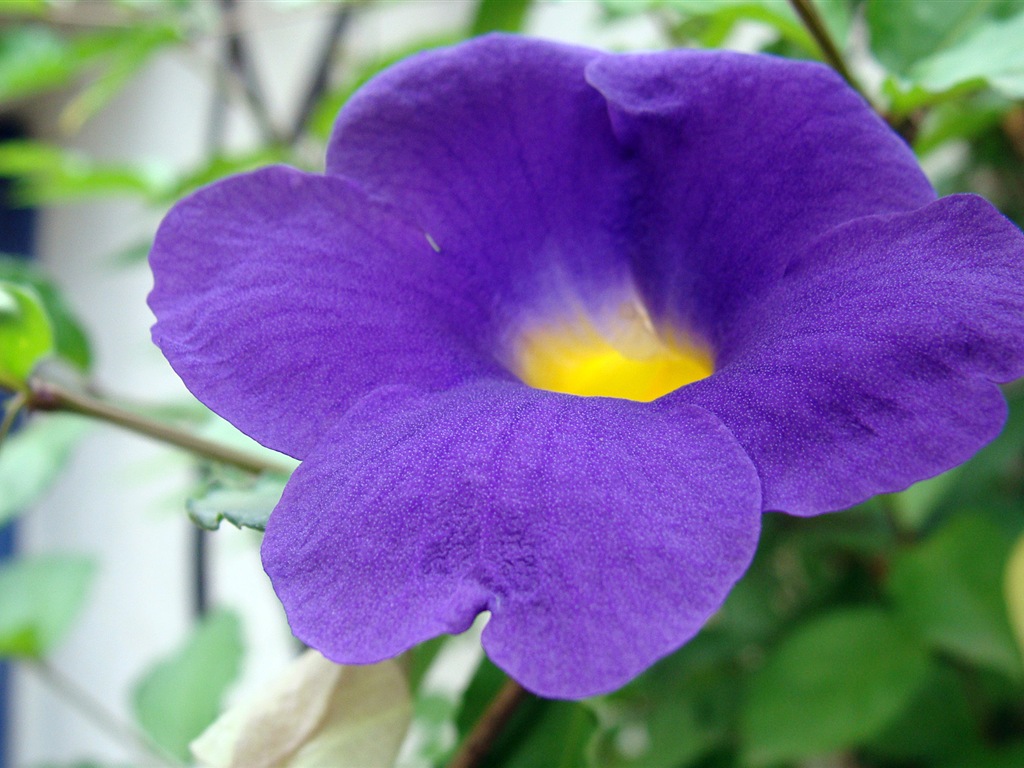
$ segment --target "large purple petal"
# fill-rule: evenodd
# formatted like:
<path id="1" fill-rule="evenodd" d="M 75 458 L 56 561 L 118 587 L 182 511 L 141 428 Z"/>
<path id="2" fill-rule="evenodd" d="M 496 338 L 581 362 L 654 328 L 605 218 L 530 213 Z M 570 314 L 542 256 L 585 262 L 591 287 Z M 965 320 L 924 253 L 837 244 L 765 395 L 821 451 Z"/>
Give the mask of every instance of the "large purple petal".
<path id="1" fill-rule="evenodd" d="M 532 691 L 551 697 L 580 697 L 615 689 L 692 636 L 719 605 L 751 560 L 759 530 L 760 494 L 756 471 L 727 430 L 704 410 L 683 405 L 670 413 L 629 401 L 560 395 L 492 381 L 425 396 L 403 390 L 381 390 L 358 403 L 296 472 L 269 524 L 263 546 L 264 563 L 296 635 L 337 662 L 364 663 L 386 658 L 439 633 L 463 631 L 481 610 L 492 611 L 483 642 L 492 659 Z"/>
<path id="2" fill-rule="evenodd" d="M 961 463 L 998 434 L 1005 417 L 1006 404 L 996 384 L 1024 375 L 1024 235 L 982 199 L 971 196 L 947 197 L 913 213 L 865 218 L 837 228 L 797 255 L 780 284 L 736 321 L 724 343 L 720 367 L 713 376 L 670 395 L 665 403 L 692 402 L 708 408 L 723 420 L 754 459 L 763 482 L 765 508 L 809 515 L 843 508 L 881 492 L 893 492 Z"/>
<path id="3" fill-rule="evenodd" d="M 637 281 L 654 317 L 697 331 L 715 345 L 734 314 L 780 277 L 792 257 L 828 229 L 860 216 L 913 210 L 934 200 L 935 195 L 909 149 L 833 71 L 819 64 L 725 52 L 675 51 L 663 53 L 607 56 L 594 60 L 586 69 L 587 80 L 607 98 L 616 135 L 628 151 L 635 174 L 635 221 L 630 249 Z"/>
<path id="4" fill-rule="evenodd" d="M 229 179 L 201 190 L 175 206 L 161 224 L 151 256 L 156 283 L 149 302 L 158 319 L 152 336 L 180 376 L 199 399 L 259 441 L 301 459 L 319 439 L 327 424 L 339 417 L 355 399 L 379 385 L 398 382 L 427 389 L 450 386 L 480 374 L 502 375 L 486 336 L 485 309 L 456 287 L 464 284 L 455 266 L 434 251 L 422 233 L 342 180 L 276 167 Z"/>
<path id="5" fill-rule="evenodd" d="M 605 101 L 584 79 L 584 67 L 600 52 L 556 43 L 505 36 L 487 36 L 452 48 L 421 53 L 388 70 L 363 87 L 341 111 L 328 148 L 327 173 L 345 176 L 394 205 L 432 237 L 446 258 L 466 264 L 475 286 L 491 296 L 495 320 L 513 336 L 522 324 L 559 311 L 600 310 L 608 300 L 621 301 L 629 280 L 626 240 L 629 236 L 627 169 L 611 129 Z"/>

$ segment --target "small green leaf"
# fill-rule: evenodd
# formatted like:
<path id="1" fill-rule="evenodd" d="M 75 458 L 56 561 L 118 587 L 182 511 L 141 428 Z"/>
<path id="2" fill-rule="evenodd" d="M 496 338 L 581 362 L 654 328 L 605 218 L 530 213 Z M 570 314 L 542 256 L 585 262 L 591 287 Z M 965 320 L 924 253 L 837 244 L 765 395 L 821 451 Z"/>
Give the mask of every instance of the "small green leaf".
<path id="1" fill-rule="evenodd" d="M 469 35 L 475 36 L 495 31 L 516 32 L 522 29 L 528 11 L 533 0 L 478 0 L 476 11 L 471 25 Z"/>
<path id="2" fill-rule="evenodd" d="M 40 297 L 33 288 L 0 280 L 0 387 L 16 390 L 24 389 L 28 378 L 37 364 L 54 350 L 54 337 L 50 322 Z"/>
<path id="3" fill-rule="evenodd" d="M 206 617 L 197 624 L 184 646 L 152 668 L 138 684 L 134 692 L 133 701 L 136 718 L 143 729 L 155 742 L 169 753 L 185 761 L 190 759 L 189 743 L 207 728 L 217 717 L 225 691 L 238 675 L 243 651 L 240 621 L 232 612 L 219 611 Z"/>
<path id="4" fill-rule="evenodd" d="M 68 47 L 64 40 L 48 28 L 36 24 L 14 26 L 0 31 L 0 102 L 63 85 L 76 71 L 75 65 L 68 55 Z"/>
<path id="5" fill-rule="evenodd" d="M 66 632 L 82 605 L 95 572 L 95 567 L 91 560 L 83 557 L 50 555 L 19 559 L 0 567 L 0 657 L 38 658 L 48 653 Z"/>
<path id="6" fill-rule="evenodd" d="M 0 448 L 0 526 L 26 509 L 50 486 L 66 462 L 73 448 L 88 429 L 88 423 L 79 417 L 60 414 L 47 414 L 33 417 L 24 428 L 8 436 Z"/>
<path id="7" fill-rule="evenodd" d="M 53 328 L 55 350 L 58 355 L 83 371 L 87 371 L 91 364 L 91 352 L 89 342 L 81 324 L 70 309 L 55 284 L 28 262 L 23 259 L 0 254 L 0 280 L 29 285 L 37 292 Z"/>
<path id="8" fill-rule="evenodd" d="M 198 526 L 207 530 L 217 530 L 224 519 L 238 528 L 250 528 L 261 531 L 265 529 L 267 521 L 281 497 L 287 478 L 274 475 L 261 475 L 255 478 L 247 477 L 234 483 L 217 481 L 207 488 L 202 495 L 188 499 L 186 506 L 190 519 Z"/>
<path id="9" fill-rule="evenodd" d="M 832 613 L 801 626 L 770 653 L 763 668 L 752 678 L 741 716 L 741 735 L 747 760 L 753 765 L 765 765 L 807 758 L 854 746 L 877 735 L 899 717 L 929 676 L 929 660 L 915 640 L 881 609 L 865 608 Z"/>
<path id="10" fill-rule="evenodd" d="M 960 38 L 986 12 L 987 0 L 897 0 L 868 0 L 866 14 L 872 49 L 879 61 L 891 71 L 898 74 L 907 74 L 914 64 L 937 51 L 945 48 Z"/>
<path id="11" fill-rule="evenodd" d="M 1013 547 L 1005 569 L 1004 594 L 1011 626 L 1020 654 L 1024 657 L 1024 535 L 1020 535 Z"/>
<path id="12" fill-rule="evenodd" d="M 886 585 L 899 615 L 935 647 L 969 661 L 1017 677 L 1021 675 L 1021 661 L 1009 623 L 1003 598 L 1004 571 L 1012 543 L 999 528 L 980 515 L 961 515 L 954 518 L 928 539 L 894 558 Z"/>

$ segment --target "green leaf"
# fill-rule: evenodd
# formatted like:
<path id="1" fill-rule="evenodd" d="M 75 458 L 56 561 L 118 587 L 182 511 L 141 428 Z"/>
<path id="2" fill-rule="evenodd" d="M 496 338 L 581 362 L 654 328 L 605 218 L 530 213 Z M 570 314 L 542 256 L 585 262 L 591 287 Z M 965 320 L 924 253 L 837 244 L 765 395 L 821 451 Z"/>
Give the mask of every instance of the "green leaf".
<path id="1" fill-rule="evenodd" d="M 18 559 L 0 567 L 0 657 L 38 658 L 49 652 L 67 631 L 82 605 L 95 572 L 93 561 L 83 557 L 49 555 Z"/>
<path id="2" fill-rule="evenodd" d="M 25 95 L 61 86 L 76 72 L 77 68 L 68 54 L 68 47 L 64 40 L 48 28 L 37 25 L 18 25 L 0 31 L 0 101 L 6 101 Z"/>
<path id="3" fill-rule="evenodd" d="M 54 334 L 41 299 L 32 287 L 0 280 L 0 386 L 15 390 L 24 389 L 28 378 L 37 364 L 54 350 Z"/>
<path id="4" fill-rule="evenodd" d="M 91 364 L 91 351 L 89 342 L 81 324 L 69 308 L 61 294 L 53 283 L 26 260 L 0 254 L 0 281 L 28 284 L 35 290 L 41 300 L 54 332 L 54 347 L 57 354 L 83 371 L 87 371 Z"/>
<path id="5" fill-rule="evenodd" d="M 470 36 L 476 36 L 495 31 L 516 32 L 522 29 L 528 11 L 533 0 L 478 0 L 475 14 L 469 32 Z"/>
<path id="6" fill-rule="evenodd" d="M 591 768 L 671 768 L 692 763 L 725 742 L 733 722 L 740 669 L 737 658 L 741 649 L 749 645 L 743 638 L 715 627 L 707 629 L 674 654 L 661 661 L 623 689 L 587 703 L 597 714 L 599 727 L 588 748 Z"/>
<path id="7" fill-rule="evenodd" d="M 1024 657 L 1024 535 L 1020 535 L 1014 544 L 1007 562 L 1004 579 L 1004 595 L 1011 626 L 1020 654 Z"/>
<path id="8" fill-rule="evenodd" d="M 88 423 L 79 417 L 60 414 L 34 416 L 24 428 L 8 436 L 0 448 L 0 526 L 19 513 L 27 509 L 52 483 L 67 461 L 73 448 L 88 429 Z"/>
<path id="9" fill-rule="evenodd" d="M 741 717 L 741 736 L 747 761 L 756 766 L 807 758 L 854 746 L 877 735 L 903 713 L 929 675 L 928 657 L 912 637 L 881 609 L 859 608 L 832 613 L 801 626 L 771 651 L 764 665 L 751 680 Z"/>
<path id="10" fill-rule="evenodd" d="M 989 3 L 985 0 L 898 0 L 868 0 L 866 14 L 872 49 L 879 61 L 892 72 L 905 75 L 915 63 L 937 51 L 944 49 L 957 40 L 986 13 Z"/>
<path id="11" fill-rule="evenodd" d="M 104 196 L 128 196 L 158 202 L 165 196 L 171 180 L 166 167 L 160 164 L 113 164 L 99 162 L 79 152 L 39 142 L 19 140 L 0 143 L 0 174 L 17 179 L 16 193 L 19 200 L 26 203 L 66 202 L 71 200 Z"/>
<path id="12" fill-rule="evenodd" d="M 171 754 L 186 762 L 190 759 L 189 743 L 205 730 L 217 717 L 225 691 L 238 674 L 243 652 L 240 621 L 232 612 L 219 611 L 209 615 L 197 624 L 187 642 L 171 656 L 155 665 L 136 686 L 133 697 L 134 711 L 139 724 L 154 742 Z"/>
<path id="13" fill-rule="evenodd" d="M 922 61 L 911 70 L 910 77 L 916 84 L 932 93 L 943 93 L 963 85 L 973 83 L 989 87 L 1009 99 L 1024 99 L 1024 46 L 1020 45 L 1024 37 L 1024 11 L 1011 19 L 991 19 L 981 24 L 958 44 Z"/>
<path id="14" fill-rule="evenodd" d="M 287 478 L 274 475 L 261 475 L 254 478 L 250 476 L 215 481 L 207 487 L 201 495 L 189 499 L 186 505 L 190 519 L 198 526 L 207 530 L 217 530 L 224 519 L 238 528 L 250 528 L 263 531 L 271 513 L 281 497 Z"/>
<path id="15" fill-rule="evenodd" d="M 934 647 L 974 663 L 1017 677 L 1021 675 L 1021 662 L 1009 622 L 1003 597 L 1004 569 L 1010 554 L 1011 540 L 996 526 L 980 515 L 960 515 L 951 520 L 935 534 L 915 547 L 899 554 L 893 561 L 887 584 L 896 612 Z"/>

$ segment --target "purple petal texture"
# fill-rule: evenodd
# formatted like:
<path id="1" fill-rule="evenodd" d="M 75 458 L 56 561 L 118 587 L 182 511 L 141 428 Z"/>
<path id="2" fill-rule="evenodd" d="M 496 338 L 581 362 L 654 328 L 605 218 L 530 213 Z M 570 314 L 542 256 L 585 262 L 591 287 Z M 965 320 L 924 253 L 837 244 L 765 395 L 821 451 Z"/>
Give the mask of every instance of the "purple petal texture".
<path id="1" fill-rule="evenodd" d="M 980 197 L 952 195 L 911 213 L 863 218 L 836 228 L 795 256 L 783 278 L 733 325 L 716 375 L 667 396 L 666 400 L 701 404 L 720 416 L 750 453 L 762 475 L 766 509 L 809 515 L 847 507 L 880 492 L 893 492 L 962 463 L 1000 432 L 1007 406 L 996 384 L 1024 375 L 1024 246 L 1020 232 Z"/>
<path id="2" fill-rule="evenodd" d="M 400 389 L 383 389 L 356 404 L 297 471 L 268 527 L 262 550 L 266 566 L 298 637 L 330 658 L 347 662 L 375 662 L 438 634 L 465 630 L 481 610 L 492 611 L 483 644 L 492 659 L 534 692 L 553 697 L 581 697 L 618 687 L 697 632 L 747 567 L 755 549 L 761 512 L 759 479 L 746 453 L 714 417 L 693 405 L 655 411 L 640 403 L 539 392 L 513 383 L 486 381 L 427 396 Z"/>
<path id="3" fill-rule="evenodd" d="M 532 690 L 555 698 L 611 691 L 684 642 L 713 614 L 750 561 L 765 509 L 805 515 L 834 511 L 881 492 L 894 491 L 962 462 L 1000 430 L 1006 405 L 996 385 L 1024 374 L 1024 236 L 987 203 L 967 195 L 937 200 L 910 151 L 839 78 L 820 65 L 718 51 L 618 55 L 510 36 L 492 36 L 410 58 L 370 82 L 343 108 L 329 147 L 326 176 L 273 167 L 212 185 L 177 204 L 161 226 L 153 251 L 155 340 L 197 397 L 259 441 L 303 460 L 267 528 L 263 559 L 296 635 L 338 662 L 374 662 L 440 633 L 463 631 L 481 610 L 492 613 L 483 641 L 492 659 Z M 526 332 L 585 317 L 603 332 L 616 330 L 614 308 L 639 297 L 656 330 L 694 335 L 714 354 L 715 373 L 650 403 L 552 393 L 529 388 L 516 377 L 516 344 Z"/>

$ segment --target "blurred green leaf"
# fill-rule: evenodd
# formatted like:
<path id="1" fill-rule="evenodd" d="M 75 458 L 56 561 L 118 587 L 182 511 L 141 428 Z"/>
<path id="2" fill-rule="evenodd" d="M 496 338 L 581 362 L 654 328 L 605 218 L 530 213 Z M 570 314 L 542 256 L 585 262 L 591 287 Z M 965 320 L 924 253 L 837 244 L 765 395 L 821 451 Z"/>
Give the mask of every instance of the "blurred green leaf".
<path id="1" fill-rule="evenodd" d="M 225 691 L 239 673 L 243 651 L 240 620 L 232 612 L 218 611 L 207 616 L 196 625 L 186 643 L 169 657 L 155 665 L 136 686 L 133 697 L 134 711 L 139 724 L 154 742 L 171 754 L 186 762 L 190 759 L 189 743 L 203 732 L 218 716 Z"/>
<path id="2" fill-rule="evenodd" d="M 46 555 L 15 560 L 0 566 L 0 657 L 38 658 L 48 653 L 66 632 L 82 605 L 95 573 L 95 567 L 91 560 L 77 556 Z"/>
<path id="3" fill-rule="evenodd" d="M 980 749 L 969 755 L 961 756 L 937 764 L 945 768 L 1020 768 L 1024 763 L 1024 742 L 998 747 L 991 747 Z"/>
<path id="4" fill-rule="evenodd" d="M 877 735 L 899 717 L 926 681 L 929 673 L 928 657 L 911 635 L 879 608 L 860 608 L 834 612 L 799 627 L 769 654 L 764 666 L 752 677 L 742 711 L 741 734 L 745 756 L 752 765 L 765 765 L 811 757 L 854 746 Z"/>
<path id="5" fill-rule="evenodd" d="M 1010 553 L 1011 541 L 1003 531 L 980 515 L 961 514 L 951 520 L 936 533 L 916 546 L 900 553 L 892 563 L 887 586 L 897 613 L 935 647 L 971 662 L 1017 677 L 1021 675 L 1021 661 L 1008 620 L 1004 599 L 1004 569 Z"/>
<path id="6" fill-rule="evenodd" d="M 81 153 L 40 142 L 28 141 L 9 141 L 0 144 L 0 174 L 17 179 L 16 193 L 20 200 L 27 203 L 37 203 L 64 201 L 101 196 L 129 196 L 158 201 L 163 199 L 171 179 L 167 169 L 160 165 L 140 163 L 124 164 L 101 163 Z"/>
<path id="7" fill-rule="evenodd" d="M 263 531 L 271 513 L 281 497 L 287 478 L 274 475 L 261 475 L 257 477 L 245 476 L 231 480 L 217 480 L 208 486 L 201 495 L 188 499 L 186 506 L 191 520 L 198 526 L 207 530 L 217 530 L 223 520 L 239 528 L 250 528 Z"/>
<path id="8" fill-rule="evenodd" d="M 917 62 L 953 44 L 985 14 L 991 4 L 988 0 L 897 0 L 867 0 L 866 13 L 872 51 L 881 63 L 894 73 L 906 75 Z"/>
<path id="9" fill-rule="evenodd" d="M 14 390 L 23 389 L 31 372 L 42 359 L 54 351 L 54 334 L 41 298 L 32 287 L 0 280 L 0 386 Z"/>
<path id="10" fill-rule="evenodd" d="M 1013 547 L 1005 568 L 1004 585 L 1004 594 L 1008 615 L 1013 633 L 1017 643 L 1019 653 L 1024 657 L 1024 535 L 1020 535 Z"/>
<path id="11" fill-rule="evenodd" d="M 706 629 L 677 652 L 664 659 L 621 690 L 587 703 L 597 714 L 599 727 L 588 748 L 591 768 L 671 768 L 690 764 L 726 741 L 734 724 L 738 686 L 744 670 L 737 659 L 747 642 L 743 638 L 715 627 Z"/>
<path id="12" fill-rule="evenodd" d="M 936 666 L 932 674 L 900 716 L 866 746 L 870 753 L 890 760 L 907 761 L 922 761 L 929 766 L 940 760 L 948 760 L 956 756 L 962 756 L 979 748 L 982 743 L 964 685 L 952 668 Z"/>
<path id="13" fill-rule="evenodd" d="M 0 101 L 10 100 L 25 95 L 63 85 L 77 70 L 76 64 L 68 54 L 68 46 L 62 38 L 49 28 L 39 25 L 19 25 L 0 30 Z"/>
<path id="14" fill-rule="evenodd" d="M 26 260 L 0 254 L 0 281 L 28 284 L 35 290 L 41 300 L 54 332 L 54 347 L 57 354 L 83 371 L 88 370 L 91 364 L 91 352 L 88 340 L 80 323 L 71 311 L 55 285 Z"/>
<path id="15" fill-rule="evenodd" d="M 280 162 L 291 159 L 288 150 L 283 147 L 269 146 L 260 148 L 256 151 L 239 155 L 214 155 L 199 167 L 189 171 L 175 180 L 162 192 L 159 202 L 170 204 L 201 187 L 214 182 L 225 177 L 250 171 L 266 165 Z"/>
<path id="16" fill-rule="evenodd" d="M 975 83 L 989 87 L 1009 99 L 1024 98 L 1024 44 L 1024 11 L 1009 19 L 991 19 L 983 22 L 957 44 L 918 63 L 910 72 L 910 77 L 916 84 L 933 93 L 943 93 L 965 84 Z M 940 6 L 946 3 L 934 3 Z"/>
<path id="17" fill-rule="evenodd" d="M 470 36 L 475 36 L 497 31 L 516 32 L 522 29 L 528 11 L 533 0 L 478 0 L 475 13 L 469 31 Z"/>
<path id="18" fill-rule="evenodd" d="M 60 414 L 33 417 L 24 428 L 8 436 L 0 447 L 0 526 L 26 509 L 50 486 L 66 462 L 73 448 L 88 429 L 88 423 L 79 417 Z"/>

